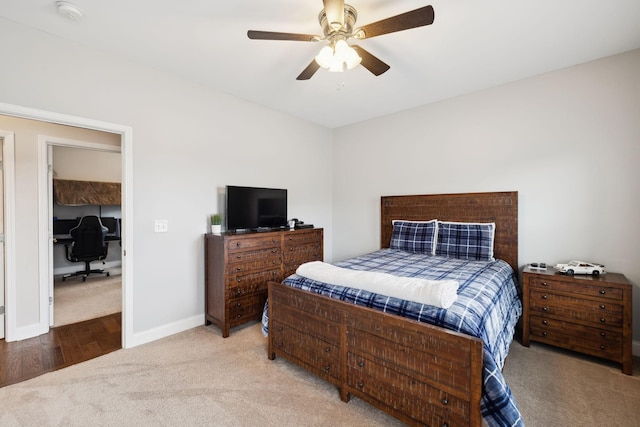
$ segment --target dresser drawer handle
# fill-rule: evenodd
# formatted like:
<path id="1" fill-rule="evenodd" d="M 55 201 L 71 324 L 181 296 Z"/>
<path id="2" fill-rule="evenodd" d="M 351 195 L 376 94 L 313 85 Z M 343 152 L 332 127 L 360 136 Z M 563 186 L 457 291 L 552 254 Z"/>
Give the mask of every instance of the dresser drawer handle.
<path id="1" fill-rule="evenodd" d="M 329 353 L 331 351 L 330 347 L 326 347 L 325 350 L 326 353 Z"/>
<path id="2" fill-rule="evenodd" d="M 604 345 L 600 345 L 600 349 L 603 350 L 605 350 L 605 346 Z"/>
<path id="3" fill-rule="evenodd" d="M 546 306 L 541 309 L 546 312 L 548 311 L 548 306 L 547 308 Z"/>
<path id="4" fill-rule="evenodd" d="M 600 319 L 601 323 L 605 323 L 606 321 L 606 320 L 604 317 Z"/>
<path id="5" fill-rule="evenodd" d="M 547 320 L 543 320 L 542 323 L 544 325 L 548 325 L 548 321 Z"/>
<path id="6" fill-rule="evenodd" d="M 359 382 L 357 386 L 359 387 L 357 388 L 363 388 L 364 384 L 363 382 Z"/>
<path id="7" fill-rule="evenodd" d="M 605 309 L 605 305 L 603 304 L 601 304 L 600 307 L 600 309 Z"/>
<path id="8" fill-rule="evenodd" d="M 542 297 L 542 299 L 547 300 L 548 298 L 548 297 L 545 293 Z"/>
<path id="9" fill-rule="evenodd" d="M 542 282 L 542 286 L 547 287 L 548 286 L 547 282 Z"/>
<path id="10" fill-rule="evenodd" d="M 359 367 L 363 368 L 365 364 L 364 361 L 360 361 L 358 364 Z"/>
<path id="11" fill-rule="evenodd" d="M 600 336 L 602 337 L 606 337 L 606 333 L 604 332 L 600 332 Z"/>
<path id="12" fill-rule="evenodd" d="M 542 334 L 542 335 L 546 337 L 548 334 L 545 330 Z"/>
<path id="13" fill-rule="evenodd" d="M 236 245 L 238 248 L 241 246 L 241 242 L 237 242 Z"/>
<path id="14" fill-rule="evenodd" d="M 443 405 L 448 405 L 449 401 L 448 403 L 448 399 L 444 398 L 441 401 Z"/>
<path id="15" fill-rule="evenodd" d="M 324 369 L 325 373 L 328 373 L 330 371 L 330 367 L 328 364 Z"/>
<path id="16" fill-rule="evenodd" d="M 239 319 L 242 317 L 241 313 L 240 315 L 239 313 L 236 317 Z"/>
<path id="17" fill-rule="evenodd" d="M 241 295 L 242 294 L 242 290 L 241 289 L 237 289 L 237 295 Z"/>
<path id="18" fill-rule="evenodd" d="M 598 292 L 602 295 L 605 295 L 606 294 L 606 290 L 601 290 Z"/>

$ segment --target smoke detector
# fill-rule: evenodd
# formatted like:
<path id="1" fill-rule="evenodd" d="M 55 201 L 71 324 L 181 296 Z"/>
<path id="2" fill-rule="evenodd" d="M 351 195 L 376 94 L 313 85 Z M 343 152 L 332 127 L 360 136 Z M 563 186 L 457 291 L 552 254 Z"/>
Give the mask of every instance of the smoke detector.
<path id="1" fill-rule="evenodd" d="M 57 9 L 59 14 L 69 20 L 74 22 L 78 22 L 82 19 L 83 15 L 82 10 L 74 4 L 67 2 L 61 1 L 56 2 Z"/>

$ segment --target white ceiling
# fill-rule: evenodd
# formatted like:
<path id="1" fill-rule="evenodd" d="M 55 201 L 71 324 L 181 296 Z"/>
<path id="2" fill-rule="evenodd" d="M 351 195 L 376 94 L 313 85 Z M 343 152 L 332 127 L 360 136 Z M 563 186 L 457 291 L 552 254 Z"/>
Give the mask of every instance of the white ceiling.
<path id="1" fill-rule="evenodd" d="M 202 84 L 265 106 L 333 128 L 373 118 L 611 55 L 640 48 L 640 0 L 393 0 L 351 0 L 346 2 L 357 9 L 359 26 L 431 4 L 436 12 L 433 25 L 358 41 L 360 45 L 392 67 L 385 74 L 376 77 L 361 66 L 343 73 L 331 73 L 321 68 L 309 81 L 296 81 L 297 77 L 322 47 L 321 43 L 249 40 L 246 34 L 248 29 L 313 34 L 322 34 L 317 18 L 323 4 L 321 0 L 72 0 L 83 12 L 84 18 L 76 24 L 58 15 L 55 0 L 0 0 L 0 17 Z"/>

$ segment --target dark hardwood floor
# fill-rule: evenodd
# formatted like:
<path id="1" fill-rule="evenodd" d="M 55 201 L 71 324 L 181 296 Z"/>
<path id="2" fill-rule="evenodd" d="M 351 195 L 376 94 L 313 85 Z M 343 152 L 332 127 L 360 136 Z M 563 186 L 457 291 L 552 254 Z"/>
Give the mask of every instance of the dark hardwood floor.
<path id="1" fill-rule="evenodd" d="M 37 337 L 15 342 L 8 342 L 0 339 L 0 387 L 20 382 L 25 380 L 106 354 L 121 348 L 121 312 L 103 317 L 68 325 L 52 328 L 49 333 Z"/>

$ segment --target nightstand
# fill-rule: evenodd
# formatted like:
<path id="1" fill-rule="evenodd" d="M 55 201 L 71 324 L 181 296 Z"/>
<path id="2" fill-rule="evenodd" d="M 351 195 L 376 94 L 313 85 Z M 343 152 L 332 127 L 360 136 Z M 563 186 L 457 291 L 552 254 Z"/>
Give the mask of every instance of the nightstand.
<path id="1" fill-rule="evenodd" d="M 558 274 L 556 270 L 550 267 L 545 270 L 536 270 L 525 267 L 523 274 L 523 345 L 528 347 L 531 340 L 621 363 L 623 373 L 632 375 L 632 286 L 622 274 L 608 272 L 599 276 L 581 275 L 574 276 Z"/>

